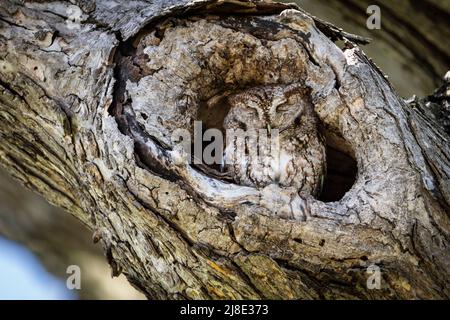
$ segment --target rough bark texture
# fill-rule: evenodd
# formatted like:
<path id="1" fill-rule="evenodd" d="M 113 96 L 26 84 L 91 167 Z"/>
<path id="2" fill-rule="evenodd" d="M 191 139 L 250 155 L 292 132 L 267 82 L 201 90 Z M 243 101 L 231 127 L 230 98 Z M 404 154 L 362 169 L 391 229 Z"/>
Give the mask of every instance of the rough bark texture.
<path id="1" fill-rule="evenodd" d="M 3 1 L 0 6 L 0 135 L 4 143 L 0 147 L 0 162 L 14 177 L 82 220 L 94 231 L 94 240 L 101 240 L 114 274 L 123 272 L 133 284 L 151 298 L 191 299 L 199 298 L 450 298 L 449 272 L 450 266 L 449 235 L 450 177 L 448 135 L 432 121 L 427 108 L 414 108 L 399 98 L 382 74 L 351 41 L 364 42 L 361 38 L 344 33 L 299 11 L 282 11 L 293 7 L 263 2 L 220 1 L 136 1 L 112 6 L 110 0 L 76 3 L 83 11 L 79 28 L 70 28 L 66 18 L 70 3 Z M 321 130 L 329 147 L 328 170 L 342 180 L 348 180 L 352 160 L 357 163 L 357 174 L 350 190 L 331 203 L 325 193 L 318 199 L 292 189 L 271 185 L 264 188 L 244 187 L 209 176 L 209 172 L 189 165 L 184 154 L 172 146 L 166 135 L 174 127 L 188 127 L 203 107 L 203 102 L 223 91 L 233 91 L 258 85 L 293 84 L 303 85 L 321 123 Z M 382 271 L 382 289 L 368 291 L 366 267 L 376 263 Z M 159 123 L 151 122 L 155 109 L 167 116 Z M 346 47 L 342 50 L 331 41 L 346 38 Z M 140 45 L 145 45 L 147 57 L 138 55 Z M 329 175 L 325 188 L 333 182 Z"/>
<path id="2" fill-rule="evenodd" d="M 74 217 L 47 203 L 40 196 L 25 189 L 21 186 L 2 170 L 0 170 L 0 236 L 19 243 L 27 247 L 40 260 L 47 271 L 60 278 L 65 282 L 68 276 L 66 272 L 69 265 L 78 265 L 81 270 L 81 289 L 73 292 L 81 299 L 146 299 L 143 295 L 131 287 L 124 276 L 112 279 L 109 266 L 105 260 L 100 246 L 92 243 L 90 231 L 86 228 Z M 12 288 L 2 285 L 2 289 L 5 293 Z"/>
<path id="3" fill-rule="evenodd" d="M 371 43 L 363 47 L 365 52 L 385 73 L 389 75 L 389 79 L 401 96 L 408 97 L 415 95 L 422 96 L 429 95 L 440 84 L 443 74 L 450 69 L 450 48 L 444 40 L 450 36 L 450 2 L 443 0 L 423 0 L 419 1 L 401 0 L 392 1 L 388 0 L 331 0 L 325 1 L 304 0 L 296 2 L 311 13 L 337 25 L 345 29 L 372 39 Z M 379 5 L 381 17 L 381 29 L 369 30 L 366 26 L 366 21 L 368 17 L 366 10 L 371 5 Z"/>

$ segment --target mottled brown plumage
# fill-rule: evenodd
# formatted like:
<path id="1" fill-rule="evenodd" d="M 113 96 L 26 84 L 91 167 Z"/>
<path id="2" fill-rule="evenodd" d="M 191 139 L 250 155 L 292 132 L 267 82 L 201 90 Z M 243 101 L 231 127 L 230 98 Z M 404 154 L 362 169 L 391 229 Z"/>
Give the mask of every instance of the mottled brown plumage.
<path id="1" fill-rule="evenodd" d="M 274 86 L 262 86 L 251 88 L 229 96 L 228 101 L 230 110 L 224 121 L 224 128 L 227 132 L 227 140 L 225 149 L 224 164 L 225 169 L 230 172 L 236 183 L 250 186 L 263 187 L 274 183 L 284 187 L 294 187 L 301 191 L 311 194 L 316 195 L 320 189 L 325 171 L 325 146 L 317 128 L 317 120 L 306 90 L 299 85 L 278 85 Z M 276 129 L 279 133 L 279 143 L 276 138 L 272 139 L 270 134 L 266 140 L 264 133 L 271 132 L 276 137 Z M 233 130 L 244 130 L 240 132 L 235 131 L 233 137 Z"/>

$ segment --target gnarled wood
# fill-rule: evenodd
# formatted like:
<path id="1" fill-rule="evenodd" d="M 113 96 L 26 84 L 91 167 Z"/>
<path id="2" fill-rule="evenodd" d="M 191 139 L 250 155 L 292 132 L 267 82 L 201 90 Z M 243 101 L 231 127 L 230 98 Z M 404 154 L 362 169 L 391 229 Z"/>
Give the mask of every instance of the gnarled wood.
<path id="1" fill-rule="evenodd" d="M 55 204 L 64 208 L 92 227 L 96 239 L 101 239 L 114 274 L 124 273 L 132 283 L 151 298 L 193 299 L 200 298 L 449 298 L 449 235 L 450 175 L 448 134 L 428 121 L 428 116 L 409 106 L 396 94 L 382 74 L 352 41 L 361 40 L 317 21 L 304 12 L 292 10 L 293 6 L 256 1 L 139 1 L 108 7 L 112 2 L 97 0 L 91 5 L 79 5 L 83 12 L 80 25 L 67 24 L 68 3 L 52 3 L 3 1 L 0 5 L 0 134 L 4 142 L 0 148 L 0 162 L 11 174 Z M 188 164 L 185 154 L 164 139 L 168 124 L 183 126 L 176 117 L 176 107 L 185 100 L 182 116 L 202 107 L 201 102 L 210 98 L 220 89 L 233 90 L 264 84 L 286 84 L 299 83 L 307 89 L 328 145 L 343 157 L 352 158 L 358 163 L 355 183 L 338 202 L 325 202 L 291 188 L 284 188 L 274 184 L 261 188 L 242 186 L 222 180 Z M 143 121 L 135 111 L 151 111 L 157 104 L 168 117 L 162 125 Z M 366 268 L 376 263 L 382 271 L 382 289 L 368 290 Z M 154 39 L 145 45 L 155 51 L 142 57 L 135 50 L 152 33 Z M 182 39 L 194 39 L 214 49 L 200 53 Z M 347 48 L 339 49 L 332 40 L 346 38 Z M 154 81 L 150 90 L 136 90 L 146 81 Z"/>

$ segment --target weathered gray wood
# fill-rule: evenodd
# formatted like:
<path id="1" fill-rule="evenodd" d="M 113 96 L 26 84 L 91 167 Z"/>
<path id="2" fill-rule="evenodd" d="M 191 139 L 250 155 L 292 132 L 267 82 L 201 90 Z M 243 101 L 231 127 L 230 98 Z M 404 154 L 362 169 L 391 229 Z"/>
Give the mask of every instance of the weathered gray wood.
<path id="1" fill-rule="evenodd" d="M 108 9 L 109 1 L 98 0 L 92 5 L 79 4 L 84 13 L 79 28 L 69 28 L 66 18 L 70 3 L 52 3 L 4 1 L 0 4 L 0 137 L 0 162 L 11 174 L 55 204 L 64 208 L 91 227 L 95 240 L 101 240 L 114 274 L 125 273 L 129 280 L 149 297 L 178 299 L 211 298 L 450 298 L 449 203 L 449 178 L 450 174 L 448 136 L 437 126 L 430 125 L 428 118 L 401 100 L 378 70 L 350 40 L 346 50 L 341 50 L 327 37 L 346 37 L 343 33 L 319 23 L 320 31 L 310 16 L 299 11 L 281 11 L 292 7 L 260 2 L 223 1 L 160 1 L 123 3 Z M 273 185 L 260 189 L 222 182 L 188 165 L 176 150 L 164 149 L 164 143 L 148 136 L 154 126 L 140 127 L 134 108 L 146 109 L 146 105 L 135 101 L 165 101 L 168 113 L 181 96 L 164 89 L 148 91 L 130 89 L 152 79 L 157 70 L 131 53 L 131 60 L 137 59 L 140 71 L 125 67 L 130 44 L 139 45 L 156 27 L 165 31 L 155 39 L 164 55 L 151 63 L 166 65 L 160 82 L 183 92 L 218 91 L 216 84 L 203 77 L 197 83 L 189 80 L 189 72 L 207 64 L 230 76 L 229 88 L 269 83 L 301 83 L 305 85 L 330 145 L 355 158 L 359 170 L 354 185 L 339 202 L 323 202 L 294 190 Z M 163 51 L 171 45 L 183 49 L 184 39 L 211 39 L 216 52 L 229 53 L 231 58 L 218 62 L 207 58 L 207 52 L 193 40 L 191 50 L 186 50 L 187 62 L 178 58 L 175 51 Z M 380 265 L 383 277 L 381 290 L 368 290 L 366 268 L 372 264 Z M 241 69 L 232 69 L 235 61 L 250 61 Z M 262 57 L 266 57 L 264 73 L 259 70 Z M 249 50 L 238 49 L 244 43 L 252 45 Z M 231 12 L 242 14 L 233 18 L 224 17 Z M 179 17 L 165 22 L 163 15 Z M 193 19 L 186 18 L 200 13 L 206 14 Z M 124 96 L 132 98 L 131 109 Z M 189 108 L 200 108 L 194 102 Z"/>
<path id="2" fill-rule="evenodd" d="M 414 95 L 423 96 L 431 94 L 434 88 L 440 85 L 441 80 L 446 71 L 450 69 L 450 48 L 444 40 L 450 36 L 450 2 L 439 0 L 423 0 L 419 1 L 399 0 L 394 1 L 386 0 L 329 0 L 325 1 L 303 0 L 294 1 L 313 14 L 320 17 L 345 29 L 372 39 L 369 45 L 364 46 L 365 53 L 377 63 L 389 76 L 389 80 L 401 96 L 408 97 Z M 380 29 L 368 29 L 366 22 L 369 16 L 366 12 L 369 7 L 375 5 L 380 8 L 381 20 Z M 293 2 L 287 0 L 281 2 Z"/>

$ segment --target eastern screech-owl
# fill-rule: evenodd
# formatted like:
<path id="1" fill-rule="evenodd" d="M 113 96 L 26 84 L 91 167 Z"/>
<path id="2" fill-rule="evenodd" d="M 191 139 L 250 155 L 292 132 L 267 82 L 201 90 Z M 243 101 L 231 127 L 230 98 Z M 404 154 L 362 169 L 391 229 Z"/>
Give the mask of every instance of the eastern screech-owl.
<path id="1" fill-rule="evenodd" d="M 226 131 L 227 139 L 224 156 L 224 167 L 231 175 L 236 183 L 249 186 L 263 187 L 275 183 L 285 187 L 293 187 L 300 191 L 315 195 L 320 191 L 321 186 L 325 172 L 326 155 L 324 142 L 317 128 L 318 122 L 311 103 L 305 90 L 300 85 L 274 85 L 254 87 L 229 96 L 227 100 L 230 109 L 224 120 L 223 126 Z M 263 132 L 272 132 L 272 137 L 275 129 L 279 131 L 279 145 L 271 145 L 271 134 L 265 140 Z M 248 136 L 244 139 L 238 139 L 230 137 L 230 132 L 234 132 L 234 136 L 239 136 L 237 129 L 243 130 Z"/>

